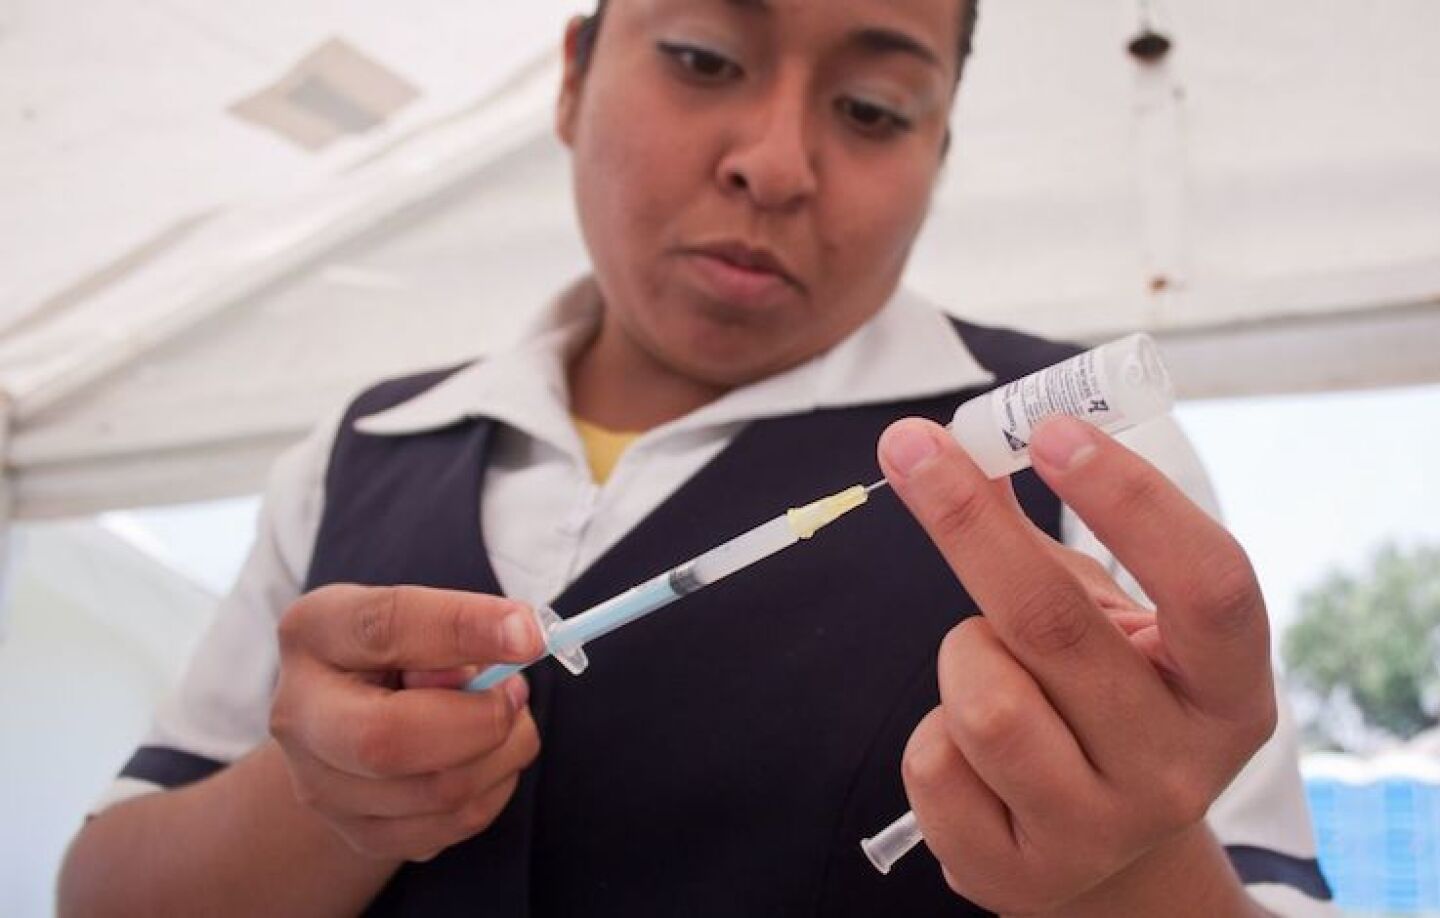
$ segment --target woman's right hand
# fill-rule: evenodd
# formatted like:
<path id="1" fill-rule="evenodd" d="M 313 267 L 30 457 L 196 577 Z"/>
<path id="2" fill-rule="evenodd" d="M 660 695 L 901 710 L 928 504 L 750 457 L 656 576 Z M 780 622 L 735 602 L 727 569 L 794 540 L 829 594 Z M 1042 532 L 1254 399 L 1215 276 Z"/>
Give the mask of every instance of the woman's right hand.
<path id="1" fill-rule="evenodd" d="M 368 587 L 335 584 L 306 594 L 288 610 L 279 624 L 280 674 L 269 726 L 284 753 L 298 799 L 322 816 L 357 852 L 387 860 L 425 860 L 487 828 L 501 812 L 539 748 L 538 732 L 527 706 L 528 688 L 523 676 L 514 676 L 489 691 L 471 694 L 455 690 L 475 668 L 498 662 L 526 663 L 544 653 L 542 637 L 527 606 L 501 597 L 416 587 Z"/>

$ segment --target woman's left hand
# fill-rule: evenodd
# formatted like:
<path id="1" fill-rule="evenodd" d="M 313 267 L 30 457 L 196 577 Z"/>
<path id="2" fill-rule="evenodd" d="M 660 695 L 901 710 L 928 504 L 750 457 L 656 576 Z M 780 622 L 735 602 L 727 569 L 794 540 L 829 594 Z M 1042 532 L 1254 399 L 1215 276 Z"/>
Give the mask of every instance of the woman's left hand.
<path id="1" fill-rule="evenodd" d="M 898 495 L 921 523 L 985 615 L 967 618 L 946 637 L 938 657 L 941 704 L 913 732 L 904 760 L 905 787 L 928 844 L 955 890 L 995 912 L 1024 914 L 1235 914 L 1254 909 L 1203 820 L 1210 805 L 1273 731 L 1276 718 L 1266 612 L 1252 567 L 1235 540 L 1151 465 L 1089 425 L 1069 419 L 1050 420 L 1038 429 L 1031 446 L 1035 471 L 1092 529 L 1158 604 L 1153 613 L 1131 600 L 1095 561 L 1058 545 L 1023 516 L 1007 480 L 990 482 L 941 426 L 910 418 L 891 426 L 879 442 L 882 467 Z"/>

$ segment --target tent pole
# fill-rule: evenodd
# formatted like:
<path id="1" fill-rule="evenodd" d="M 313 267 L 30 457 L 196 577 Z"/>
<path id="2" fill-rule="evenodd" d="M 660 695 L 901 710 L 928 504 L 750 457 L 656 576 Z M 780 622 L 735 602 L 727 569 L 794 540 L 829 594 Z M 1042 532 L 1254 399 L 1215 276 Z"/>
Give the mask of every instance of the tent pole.
<path id="1" fill-rule="evenodd" d="M 13 401 L 4 389 L 0 387 L 0 643 L 5 640 L 7 633 L 11 563 L 10 551 L 11 537 L 10 530 L 13 512 L 13 493 L 10 479 L 9 446 Z"/>
<path id="2" fill-rule="evenodd" d="M 1170 318 L 1177 299 L 1183 297 L 1188 278 L 1188 241 L 1186 237 L 1188 213 L 1188 154 L 1185 92 L 1165 55 L 1157 58 L 1137 61 L 1135 74 L 1136 174 L 1141 211 L 1141 255 L 1146 275 L 1143 280 L 1151 305 L 1150 324 L 1163 327 Z"/>

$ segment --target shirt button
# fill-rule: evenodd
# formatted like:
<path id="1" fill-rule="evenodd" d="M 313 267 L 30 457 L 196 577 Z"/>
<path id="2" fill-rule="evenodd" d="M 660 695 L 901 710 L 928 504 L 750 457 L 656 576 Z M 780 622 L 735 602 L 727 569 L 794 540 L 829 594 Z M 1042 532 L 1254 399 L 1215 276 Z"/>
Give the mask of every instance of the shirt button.
<path id="1" fill-rule="evenodd" d="M 588 484 L 582 490 L 579 498 L 559 527 L 561 532 L 570 536 L 578 535 L 587 527 L 593 517 L 599 494 L 599 489 L 592 484 Z"/>

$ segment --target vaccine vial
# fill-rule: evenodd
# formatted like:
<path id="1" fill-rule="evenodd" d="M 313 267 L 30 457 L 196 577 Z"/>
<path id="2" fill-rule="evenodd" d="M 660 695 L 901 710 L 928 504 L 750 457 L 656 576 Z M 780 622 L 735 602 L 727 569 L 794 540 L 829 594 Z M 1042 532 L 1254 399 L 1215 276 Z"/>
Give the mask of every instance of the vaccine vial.
<path id="1" fill-rule="evenodd" d="M 1033 430 L 1046 418 L 1063 414 L 1083 420 L 1113 435 L 1169 411 L 1174 401 L 1173 387 L 1153 339 L 1145 334 L 1134 334 L 1098 347 L 996 389 L 959 406 L 948 429 L 988 477 L 995 478 L 1025 469 L 1031 464 L 1029 445 Z"/>

